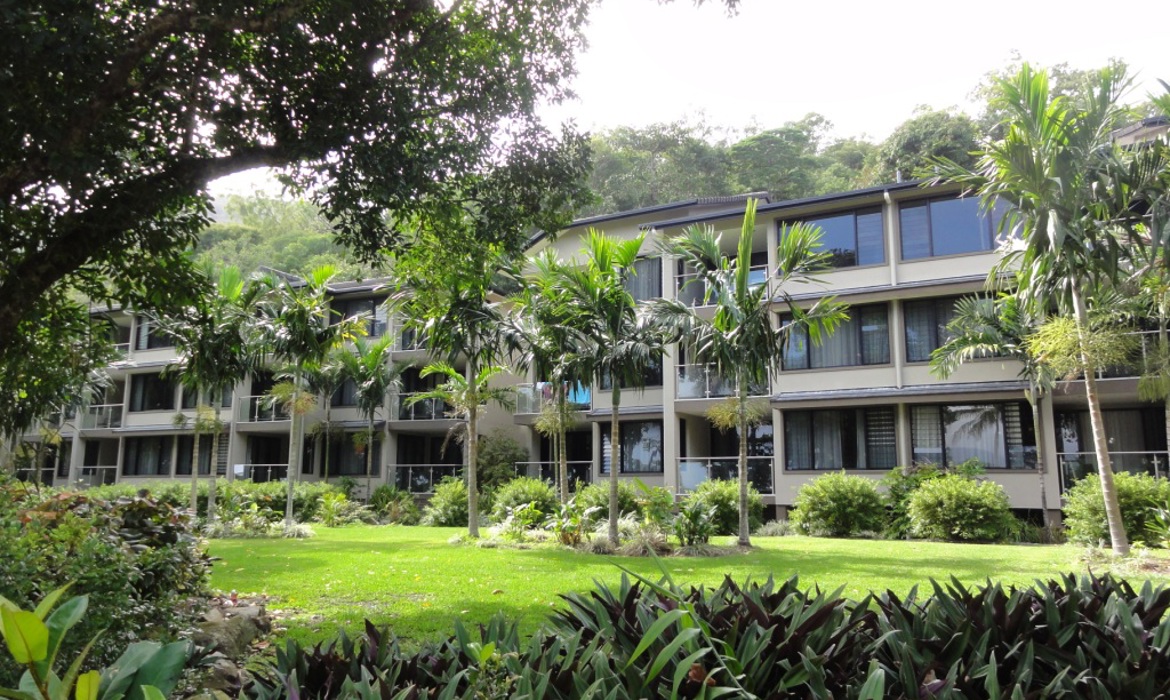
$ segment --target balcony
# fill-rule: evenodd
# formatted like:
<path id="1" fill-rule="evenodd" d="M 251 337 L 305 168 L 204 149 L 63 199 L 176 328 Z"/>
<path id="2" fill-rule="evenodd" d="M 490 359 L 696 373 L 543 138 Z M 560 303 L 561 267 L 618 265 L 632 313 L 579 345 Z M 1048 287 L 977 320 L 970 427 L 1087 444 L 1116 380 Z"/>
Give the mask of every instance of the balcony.
<path id="1" fill-rule="evenodd" d="M 259 483 L 273 481 L 281 481 L 287 478 L 288 464 L 243 464 L 234 466 L 233 475 L 235 480 L 248 480 Z"/>
<path id="2" fill-rule="evenodd" d="M 122 427 L 123 417 L 123 404 L 104 404 L 86 406 L 81 416 L 80 430 L 98 430 L 118 428 Z"/>
<path id="3" fill-rule="evenodd" d="M 118 467 L 115 465 L 102 465 L 98 466 L 82 466 L 78 468 L 78 476 L 75 483 L 80 487 L 87 488 L 111 484 L 115 483 L 117 479 Z"/>
<path id="4" fill-rule="evenodd" d="M 538 462 L 514 462 L 517 476 L 521 476 L 540 479 L 551 484 L 556 484 L 556 475 L 560 463 L 549 461 L 542 461 Z M 592 482 L 592 461 L 586 460 L 569 460 L 567 464 L 570 490 L 575 492 L 577 484 L 587 484 Z"/>
<path id="5" fill-rule="evenodd" d="M 414 329 L 406 329 L 401 331 L 396 335 L 392 350 L 399 351 L 405 351 L 426 350 L 427 346 L 425 342 Z"/>
<path id="6" fill-rule="evenodd" d="M 395 396 L 396 408 L 394 412 L 397 420 L 410 421 L 451 420 L 452 407 L 443 400 L 434 398 L 424 399 L 414 403 L 409 403 L 409 399 L 425 392 L 416 392 Z"/>
<path id="7" fill-rule="evenodd" d="M 1114 473 L 1125 472 L 1133 474 L 1145 474 L 1158 478 L 1170 477 L 1170 453 L 1163 451 L 1110 451 L 1109 456 Z M 1097 473 L 1097 461 L 1095 452 L 1066 452 L 1057 454 L 1057 459 L 1060 470 L 1060 485 L 1062 493 L 1072 486 L 1074 482 L 1087 476 Z"/>
<path id="8" fill-rule="evenodd" d="M 679 365 L 677 369 L 676 396 L 680 399 L 704 399 L 736 396 L 736 388 L 734 382 L 726 379 L 719 374 L 713 365 Z M 770 382 L 749 387 L 749 395 L 755 397 L 770 395 Z"/>
<path id="9" fill-rule="evenodd" d="M 116 358 L 120 360 L 128 358 L 131 352 L 131 345 L 128 341 L 123 343 L 115 343 L 113 347 Z"/>
<path id="10" fill-rule="evenodd" d="M 553 384 L 548 382 L 539 382 L 534 385 L 530 383 L 516 385 L 516 414 L 540 414 L 546 406 L 551 406 L 553 401 Z M 592 409 L 591 394 L 591 388 L 579 383 L 574 387 L 570 389 L 566 397 L 569 410 L 575 412 L 586 412 Z"/>
<path id="11" fill-rule="evenodd" d="M 290 415 L 284 407 L 275 405 L 270 397 L 264 395 L 242 396 L 238 410 L 238 421 L 244 423 L 258 423 L 286 421 L 290 420 Z"/>
<path id="12" fill-rule="evenodd" d="M 701 482 L 711 479 L 738 480 L 738 455 L 727 457 L 679 458 L 678 467 L 680 489 L 684 492 L 694 491 Z M 748 461 L 748 481 L 762 494 L 773 494 L 774 457 L 769 456 L 749 456 Z"/>
<path id="13" fill-rule="evenodd" d="M 686 305 L 697 307 L 712 305 L 711 300 L 707 299 L 707 284 L 699 278 L 698 273 L 691 272 L 676 275 L 677 300 Z M 749 268 L 749 279 L 751 286 L 763 285 L 767 280 L 769 266 L 765 265 L 756 265 Z"/>
<path id="14" fill-rule="evenodd" d="M 416 494 L 430 494 L 443 479 L 450 477 L 460 478 L 463 469 L 461 465 L 430 464 L 432 465 L 400 465 L 394 469 L 395 475 L 395 484 L 401 489 Z"/>

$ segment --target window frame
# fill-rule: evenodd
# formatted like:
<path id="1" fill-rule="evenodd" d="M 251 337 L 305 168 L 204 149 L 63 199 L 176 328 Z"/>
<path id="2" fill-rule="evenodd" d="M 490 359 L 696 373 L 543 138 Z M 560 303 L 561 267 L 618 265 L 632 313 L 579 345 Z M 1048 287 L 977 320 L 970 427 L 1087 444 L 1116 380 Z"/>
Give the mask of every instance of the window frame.
<path id="1" fill-rule="evenodd" d="M 899 230 L 898 241 L 900 262 L 911 262 L 959 256 L 988 254 L 997 251 L 999 220 L 1001 215 L 998 211 L 999 207 L 994 208 L 990 213 L 983 213 L 981 201 L 975 197 L 961 197 L 954 194 L 901 201 L 898 205 L 898 216 Z M 973 201 L 976 207 L 977 217 L 981 225 L 984 247 L 976 250 L 950 253 L 937 253 L 936 234 L 934 224 L 934 214 L 932 206 L 937 203 L 960 201 Z M 906 228 L 903 217 L 905 210 L 917 207 L 923 207 L 926 214 L 927 242 L 928 254 L 908 258 L 906 252 Z"/>
<path id="2" fill-rule="evenodd" d="M 1010 401 L 980 401 L 968 403 L 941 404 L 937 403 L 914 404 L 909 407 L 911 457 L 914 463 L 938 463 L 931 460 L 919 458 L 918 412 L 923 409 L 936 409 L 938 417 L 937 431 L 939 438 L 942 465 L 953 466 L 947 436 L 949 425 L 946 421 L 946 409 L 995 407 L 997 411 L 997 428 L 1003 435 L 1001 448 L 1007 464 L 1001 465 L 983 463 L 983 468 L 989 471 L 1006 472 L 1035 471 L 1038 467 L 1037 438 L 1035 434 L 1029 404 L 1024 400 Z M 1020 434 L 1019 452 L 1022 457 L 1022 464 L 1012 464 L 1013 448 L 1011 441 L 1011 430 L 1007 415 L 1009 406 L 1016 406 L 1017 429 Z M 1032 444 L 1025 442 L 1030 433 Z"/>
<path id="3" fill-rule="evenodd" d="M 784 352 L 781 359 L 781 372 L 795 372 L 843 368 L 848 367 L 877 367 L 890 365 L 892 361 L 892 347 L 890 331 L 890 305 L 887 301 L 871 304 L 864 304 L 851 307 L 850 319 L 841 326 L 818 347 L 823 348 L 845 330 L 846 326 L 853 326 L 860 360 L 849 364 L 830 364 L 815 366 L 812 363 L 814 347 L 803 329 L 795 329 L 786 335 Z M 874 359 L 866 361 L 865 329 L 860 313 L 854 314 L 853 311 L 872 310 L 883 309 L 885 313 L 885 348 L 884 359 Z M 806 346 L 802 355 L 805 359 L 804 366 L 790 366 L 789 351 L 790 344 L 802 338 Z M 791 322 L 792 317 L 782 313 L 779 320 L 783 324 Z"/>
<path id="4" fill-rule="evenodd" d="M 664 443 L 665 439 L 664 420 L 660 418 L 635 420 L 619 421 L 619 438 L 622 442 L 622 447 L 620 455 L 621 462 L 619 475 L 627 474 L 632 475 L 665 475 L 665 454 Z M 626 445 L 627 441 L 626 430 L 644 424 L 656 424 L 659 431 L 659 438 L 657 446 L 657 457 L 660 467 L 658 471 L 648 470 L 631 470 L 627 467 L 630 451 Z M 612 426 L 611 422 L 601 424 L 601 437 L 600 474 L 609 475 L 609 466 L 611 455 L 609 444 Z"/>
<path id="5" fill-rule="evenodd" d="M 848 251 L 854 255 L 854 262 L 842 264 L 838 262 L 839 257 L 826 248 L 822 250 L 831 254 L 829 266 L 833 270 L 887 265 L 887 255 L 885 213 L 881 203 L 875 205 L 788 219 L 781 219 L 777 221 L 778 232 L 777 239 L 782 239 L 788 227 L 798 223 L 817 225 L 816 221 L 846 217 L 850 217 L 852 221 L 852 248 Z M 861 262 L 861 250 L 858 220 L 859 216 L 870 216 L 878 214 L 880 237 L 880 244 L 877 248 L 880 253 L 880 261 Z"/>
<path id="6" fill-rule="evenodd" d="M 169 477 L 173 476 L 175 436 L 169 435 L 137 436 L 126 437 L 120 470 L 122 477 L 149 477 L 162 476 Z M 141 458 L 142 452 L 142 445 L 148 441 L 158 441 L 160 448 L 158 452 L 159 460 L 153 466 L 154 471 L 143 471 Z M 133 458 L 133 472 L 129 469 Z"/>
<path id="7" fill-rule="evenodd" d="M 816 472 L 821 473 L 840 470 L 873 472 L 889 471 L 898 467 L 897 447 L 898 421 L 896 405 L 874 405 L 849 407 L 790 410 L 784 412 L 784 471 L 800 473 Z M 807 467 L 792 466 L 791 460 L 797 450 L 793 449 L 794 418 L 798 416 L 808 416 L 806 437 L 811 455 L 815 452 L 817 414 L 842 414 L 849 413 L 853 422 L 853 440 L 857 442 L 859 430 L 864 456 L 859 452 L 854 455 L 853 466 L 816 466 L 816 459 Z M 892 444 L 871 444 L 871 438 L 877 438 L 876 432 L 871 433 L 870 413 L 884 412 L 892 429 Z M 867 466 L 872 462 L 878 461 L 876 451 L 881 448 L 891 449 L 892 453 L 889 457 L 890 466 Z M 859 465 L 863 456 L 865 467 Z"/>
<path id="8" fill-rule="evenodd" d="M 178 403 L 178 384 L 170 379 L 163 378 L 160 372 L 140 373 L 130 375 L 130 393 L 127 412 L 134 413 L 139 413 L 169 411 L 175 411 Z M 153 385 L 165 385 L 165 391 L 169 392 L 169 403 L 158 408 L 153 404 L 149 407 L 144 407 L 147 388 L 138 389 L 140 382 L 147 381 L 148 377 Z"/>

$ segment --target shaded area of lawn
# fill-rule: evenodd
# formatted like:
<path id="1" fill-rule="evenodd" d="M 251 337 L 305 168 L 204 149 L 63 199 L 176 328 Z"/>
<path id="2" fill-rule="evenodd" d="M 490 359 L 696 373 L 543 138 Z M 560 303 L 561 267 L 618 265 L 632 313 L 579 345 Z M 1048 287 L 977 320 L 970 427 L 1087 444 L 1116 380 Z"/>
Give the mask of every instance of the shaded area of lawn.
<path id="1" fill-rule="evenodd" d="M 214 567 L 212 585 L 218 589 L 274 595 L 273 609 L 286 610 L 289 634 L 305 642 L 331 637 L 339 627 L 357 631 L 365 618 L 389 626 L 405 640 L 437 639 L 450 633 L 457 617 L 474 624 L 501 612 L 531 632 L 559 602 L 558 593 L 590 590 L 595 580 L 616 584 L 622 574 L 617 564 L 656 579 L 660 575 L 657 563 L 647 559 L 597 556 L 556 549 L 487 549 L 446 543 L 457 529 L 355 526 L 335 530 L 317 526 L 318 537 L 306 540 L 218 540 L 211 543 L 211 554 L 222 559 Z M 738 581 L 799 575 L 803 585 L 833 589 L 844 585 L 846 596 L 859 597 L 869 590 L 890 588 L 901 594 L 932 577 L 978 583 L 990 577 L 1006 583 L 1027 583 L 1063 572 L 1083 569 L 1074 547 L 983 545 L 790 537 L 753 539 L 756 551 L 715 558 L 667 558 L 661 560 L 679 584 L 717 584 L 726 574 Z"/>

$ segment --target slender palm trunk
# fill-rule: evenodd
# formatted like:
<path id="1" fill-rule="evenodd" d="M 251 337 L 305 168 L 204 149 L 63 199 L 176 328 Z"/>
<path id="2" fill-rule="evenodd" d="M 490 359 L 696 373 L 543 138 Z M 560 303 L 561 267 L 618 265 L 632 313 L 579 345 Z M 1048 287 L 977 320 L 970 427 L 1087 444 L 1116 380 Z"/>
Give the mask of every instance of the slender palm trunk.
<path id="1" fill-rule="evenodd" d="M 329 478 L 330 455 L 331 419 L 331 397 L 324 397 L 325 412 L 324 423 L 325 427 L 323 444 L 324 442 L 323 453 L 323 481 L 327 483 Z"/>
<path id="2" fill-rule="evenodd" d="M 569 499 L 569 488 L 567 458 L 567 428 L 566 424 L 567 408 L 567 388 L 563 382 L 559 382 L 560 392 L 557 398 L 558 404 L 557 437 L 559 456 L 558 474 L 560 485 L 560 497 L 562 503 L 567 503 Z"/>
<path id="3" fill-rule="evenodd" d="M 194 389 L 196 395 L 195 408 L 196 413 L 194 434 L 190 484 L 191 487 L 189 508 L 193 519 L 197 517 L 198 495 L 198 487 L 200 464 L 200 426 L 199 413 L 200 399 L 202 394 L 198 385 Z"/>
<path id="4" fill-rule="evenodd" d="M 1121 514 L 1113 477 L 1113 472 L 1109 455 L 1107 439 L 1097 386 L 1093 359 L 1084 349 L 1084 340 L 1088 325 L 1087 312 L 1078 290 L 1074 286 L 1072 294 L 1078 333 L 1082 342 L 1081 354 L 1088 407 L 1100 482 L 1102 489 L 1106 515 L 1109 528 L 1112 552 L 1121 557 L 1129 553 L 1130 547 Z"/>
<path id="5" fill-rule="evenodd" d="M 301 383 L 299 367 L 294 376 L 294 399 L 291 414 L 290 439 L 287 472 L 286 477 L 286 509 L 284 522 L 286 530 L 291 529 L 295 523 L 294 512 L 295 479 L 299 473 L 301 452 L 300 430 L 303 420 L 301 408 L 297 400 Z"/>
<path id="6" fill-rule="evenodd" d="M 739 420 L 739 454 L 738 475 L 739 497 L 739 515 L 738 542 L 739 546 L 750 547 L 750 530 L 748 488 L 748 430 L 747 395 L 748 391 L 746 377 L 741 375 L 738 388 L 739 400 L 738 412 Z"/>
<path id="7" fill-rule="evenodd" d="M 1033 427 L 1036 443 L 1039 484 L 1043 522 L 1045 530 L 1051 532 L 1052 525 L 1048 507 L 1048 503 L 1046 487 L 1046 474 L 1047 468 L 1045 444 L 1041 414 L 1041 398 L 1035 383 L 1031 384 L 1027 397 L 1032 412 L 1033 422 Z"/>
<path id="8" fill-rule="evenodd" d="M 216 520 L 216 503 L 218 471 L 218 455 L 221 436 L 220 421 L 222 399 L 217 399 L 215 410 L 215 424 L 212 438 L 210 476 L 206 521 L 213 524 Z"/>
<path id="9" fill-rule="evenodd" d="M 1163 362 L 1170 354 L 1170 340 L 1167 336 L 1167 327 L 1165 319 L 1165 313 L 1159 323 L 1158 335 L 1159 349 L 1159 357 Z M 1167 446 L 1170 447 L 1170 392 L 1167 392 L 1164 398 L 1164 427 L 1166 436 Z M 1164 466 L 1167 470 L 1167 476 L 1170 477 L 1170 459 Z M 1159 367 L 1159 371 L 1167 371 Z M 1149 371 L 1147 366 L 1143 371 Z M 1156 476 L 1159 471 L 1156 469 Z"/>
<path id="10" fill-rule="evenodd" d="M 468 447 L 467 462 L 468 516 L 468 531 L 471 538 L 479 538 L 479 506 L 477 473 L 478 461 L 478 420 L 479 406 L 476 400 L 479 390 L 477 382 L 478 369 L 473 359 L 468 358 L 468 382 L 469 394 L 467 443 Z"/>
<path id="11" fill-rule="evenodd" d="M 374 441 L 374 414 L 369 415 L 366 451 L 366 472 L 365 476 L 366 486 L 366 493 L 365 498 L 367 503 L 372 492 L 371 488 L 372 484 L 372 470 L 373 454 L 375 446 Z"/>
<path id="12" fill-rule="evenodd" d="M 619 380 L 615 375 L 612 379 L 614 387 L 612 394 L 612 406 L 610 460 L 609 493 L 608 540 L 611 546 L 616 547 L 620 544 L 618 527 L 619 507 L 618 472 L 620 468 L 620 435 L 619 412 L 621 394 Z"/>

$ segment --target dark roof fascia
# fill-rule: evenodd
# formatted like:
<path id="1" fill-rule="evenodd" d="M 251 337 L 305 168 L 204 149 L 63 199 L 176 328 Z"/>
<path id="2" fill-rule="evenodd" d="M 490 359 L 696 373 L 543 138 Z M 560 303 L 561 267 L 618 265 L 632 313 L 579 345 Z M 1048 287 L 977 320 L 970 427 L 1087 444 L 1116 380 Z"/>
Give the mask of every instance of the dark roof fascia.
<path id="1" fill-rule="evenodd" d="M 816 204 L 860 198 L 890 192 L 909 190 L 921 187 L 927 180 L 914 180 L 900 183 L 893 183 L 869 188 L 765 204 L 758 206 L 756 210 L 758 214 L 778 211 Z M 641 228 L 664 228 L 682 226 L 735 216 L 743 214 L 743 207 L 676 219 L 651 222 Z"/>
<path id="2" fill-rule="evenodd" d="M 852 400 L 883 398 L 927 397 L 963 394 L 1014 392 L 1026 389 L 1026 382 L 1015 380 L 1008 381 L 994 381 L 963 384 L 944 384 L 910 385 L 900 387 L 878 387 L 862 389 L 849 389 L 785 392 L 773 395 L 771 401 L 778 404 L 802 402 Z"/>
<path id="3" fill-rule="evenodd" d="M 988 275 L 969 275 L 961 277 L 952 277 L 928 280 L 919 280 L 901 283 L 897 285 L 883 285 L 837 289 L 826 288 L 822 291 L 790 295 L 790 299 L 794 301 L 812 300 L 828 296 L 841 297 L 847 297 L 878 293 L 887 293 L 901 290 L 957 286 L 976 282 L 985 283 Z M 782 297 L 778 296 L 773 298 L 773 303 L 779 303 L 786 300 Z"/>

